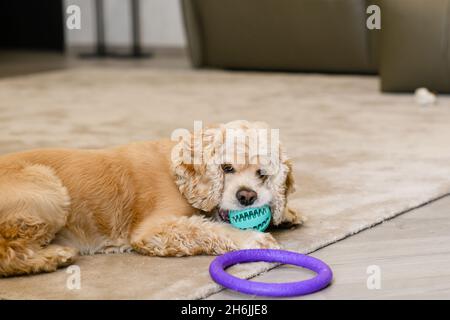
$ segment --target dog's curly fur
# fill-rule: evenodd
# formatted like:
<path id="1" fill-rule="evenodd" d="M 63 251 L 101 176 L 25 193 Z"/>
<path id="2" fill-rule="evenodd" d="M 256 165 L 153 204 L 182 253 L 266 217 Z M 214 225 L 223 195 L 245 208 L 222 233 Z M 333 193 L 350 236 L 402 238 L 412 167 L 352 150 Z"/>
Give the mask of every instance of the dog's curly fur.
<path id="1" fill-rule="evenodd" d="M 174 147 L 179 145 L 174 141 L 141 142 L 107 149 L 93 150 L 42 149 L 0 156 L 0 276 L 8 276 L 53 271 L 74 261 L 78 253 L 86 254 L 134 251 L 147 255 L 158 256 L 180 256 L 202 254 L 221 254 L 231 250 L 247 248 L 274 248 L 279 247 L 274 238 L 268 233 L 238 230 L 217 218 L 218 211 L 231 203 L 226 194 L 234 192 L 235 185 L 247 182 L 252 183 L 267 196 L 260 199 L 270 204 L 273 216 L 272 225 L 293 225 L 302 223 L 301 215 L 286 206 L 287 197 L 294 189 L 292 167 L 285 154 L 280 150 L 276 173 L 258 183 L 253 173 L 261 164 L 246 164 L 236 165 L 236 174 L 226 177 L 219 163 L 213 161 L 223 149 L 223 136 L 227 128 L 241 128 L 245 134 L 250 129 L 265 126 L 261 124 L 244 121 L 235 121 L 224 125 L 215 126 L 215 130 L 202 130 L 200 139 L 203 161 L 199 164 L 187 163 L 184 158 L 173 153 Z M 195 150 L 195 138 L 182 141 L 187 150 Z"/>

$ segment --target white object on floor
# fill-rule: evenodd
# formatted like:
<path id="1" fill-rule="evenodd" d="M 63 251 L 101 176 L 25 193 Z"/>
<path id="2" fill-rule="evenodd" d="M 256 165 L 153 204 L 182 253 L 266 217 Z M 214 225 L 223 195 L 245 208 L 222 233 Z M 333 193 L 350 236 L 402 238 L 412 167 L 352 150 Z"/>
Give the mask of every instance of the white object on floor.
<path id="1" fill-rule="evenodd" d="M 422 87 L 415 90 L 415 101 L 422 106 L 428 106 L 436 104 L 437 99 L 436 94 L 435 94 L 427 89 L 427 88 Z"/>

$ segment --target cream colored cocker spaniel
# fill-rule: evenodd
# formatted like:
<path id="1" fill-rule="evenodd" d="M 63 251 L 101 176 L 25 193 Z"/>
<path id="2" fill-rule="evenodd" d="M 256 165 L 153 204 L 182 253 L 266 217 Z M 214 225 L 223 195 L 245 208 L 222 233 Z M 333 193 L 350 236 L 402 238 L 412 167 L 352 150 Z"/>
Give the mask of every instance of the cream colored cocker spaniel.
<path id="1" fill-rule="evenodd" d="M 200 139 L 190 137 L 180 142 L 169 140 L 132 143 L 128 145 L 98 150 L 42 149 L 0 156 L 0 276 L 6 276 L 54 271 L 59 267 L 71 264 L 79 254 L 109 253 L 134 251 L 149 256 L 180 256 L 204 254 L 221 254 L 231 250 L 250 248 L 278 248 L 278 244 L 270 234 L 251 230 L 239 230 L 227 223 L 228 211 L 252 206 L 271 205 L 273 226 L 301 224 L 302 220 L 300 215 L 286 206 L 288 194 L 293 191 L 294 183 L 291 165 L 280 148 L 275 161 L 262 161 L 266 155 L 256 154 L 251 160 L 246 156 L 244 161 L 218 162 L 218 156 L 229 156 L 230 152 L 224 150 L 224 136 L 228 129 L 238 129 L 246 137 L 252 129 L 264 128 L 263 124 L 244 121 L 235 121 L 200 131 Z M 200 161 L 186 161 L 186 151 L 194 153 L 200 145 Z M 248 144 L 244 143 L 243 147 L 234 149 L 231 154 L 249 154 Z"/>

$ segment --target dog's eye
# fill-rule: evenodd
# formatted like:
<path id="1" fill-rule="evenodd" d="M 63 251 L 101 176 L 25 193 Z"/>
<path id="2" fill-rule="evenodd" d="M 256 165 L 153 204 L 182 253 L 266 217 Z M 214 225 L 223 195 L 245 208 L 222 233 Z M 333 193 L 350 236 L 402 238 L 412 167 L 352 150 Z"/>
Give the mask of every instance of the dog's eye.
<path id="1" fill-rule="evenodd" d="M 223 164 L 222 166 L 222 170 L 226 173 L 234 173 L 235 171 L 235 170 L 232 165 L 228 164 Z"/>
<path id="2" fill-rule="evenodd" d="M 263 170 L 260 169 L 256 171 L 256 173 L 258 176 L 259 177 L 263 179 L 266 179 L 267 177 L 267 175 L 264 170 Z"/>

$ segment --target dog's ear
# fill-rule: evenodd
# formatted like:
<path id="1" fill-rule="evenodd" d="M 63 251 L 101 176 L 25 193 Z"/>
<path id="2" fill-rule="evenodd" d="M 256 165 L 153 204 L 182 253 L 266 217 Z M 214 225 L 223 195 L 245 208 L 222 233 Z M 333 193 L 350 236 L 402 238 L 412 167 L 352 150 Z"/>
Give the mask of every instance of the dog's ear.
<path id="1" fill-rule="evenodd" d="M 283 153 L 280 160 L 280 166 L 279 171 L 274 179 L 273 192 L 273 198 L 271 203 L 272 215 L 272 224 L 276 226 L 282 223 L 284 219 L 284 212 L 286 208 L 288 195 L 295 191 L 295 183 L 292 164 Z"/>
<path id="2" fill-rule="evenodd" d="M 295 192 L 296 190 L 295 177 L 294 179 L 293 167 L 292 162 L 289 160 L 288 159 L 285 163 L 288 169 L 287 175 L 286 177 L 285 184 L 286 196 Z"/>
<path id="3" fill-rule="evenodd" d="M 219 156 L 217 152 L 223 139 L 221 128 L 209 127 L 203 130 L 190 134 L 181 141 L 177 146 L 182 148 L 176 152 L 172 152 L 172 167 L 175 177 L 175 182 L 182 194 L 192 206 L 206 212 L 211 212 L 220 202 L 223 189 L 223 173 L 220 169 L 220 163 L 215 159 Z"/>

